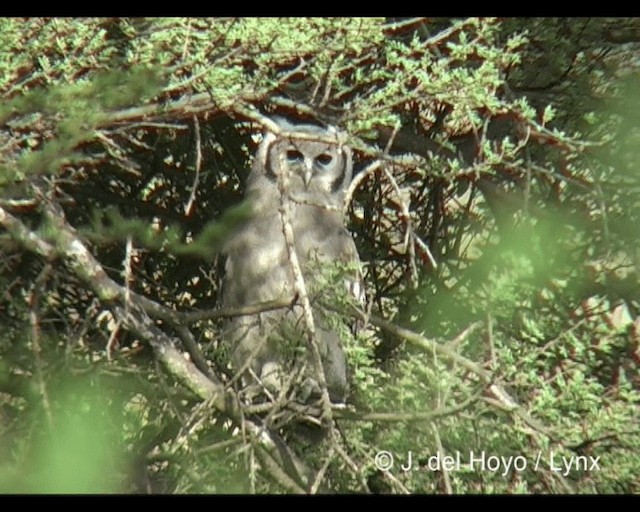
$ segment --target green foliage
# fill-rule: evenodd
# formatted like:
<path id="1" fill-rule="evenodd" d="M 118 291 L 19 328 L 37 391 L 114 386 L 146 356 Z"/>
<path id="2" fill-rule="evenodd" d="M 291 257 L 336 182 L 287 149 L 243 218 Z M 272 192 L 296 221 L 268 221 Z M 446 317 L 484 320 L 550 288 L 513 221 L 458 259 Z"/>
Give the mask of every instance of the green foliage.
<path id="1" fill-rule="evenodd" d="M 158 226 L 151 226 L 137 219 L 125 219 L 114 209 L 110 209 L 103 212 L 94 212 L 91 228 L 84 229 L 83 233 L 88 239 L 104 243 L 125 242 L 130 237 L 136 245 L 144 248 L 158 251 L 163 249 L 172 254 L 179 255 L 194 256 L 204 260 L 214 260 L 222 243 L 233 229 L 240 225 L 250 217 L 251 213 L 249 205 L 244 202 L 234 207 L 229 208 L 219 220 L 210 222 L 204 226 L 197 238 L 187 243 L 182 242 L 185 237 L 179 227 L 168 226 L 162 231 L 158 231 Z"/>
<path id="2" fill-rule="evenodd" d="M 95 129 L 106 120 L 108 111 L 131 105 L 145 96 L 152 95 L 158 91 L 160 83 L 159 79 L 150 69 L 133 69 L 126 72 L 120 70 L 101 72 L 89 80 L 83 80 L 73 84 L 34 89 L 5 103 L 0 109 L 0 123 L 5 122 L 13 129 L 27 128 L 29 125 L 48 124 L 45 116 L 49 117 L 53 123 L 46 127 L 54 132 L 55 138 L 44 141 L 35 133 L 27 134 L 27 146 L 30 148 L 14 160 L 9 160 L 4 175 L 0 177 L 0 184 L 21 180 L 31 174 L 55 173 L 64 165 L 68 165 L 80 159 L 80 154 L 75 152 L 75 148 L 96 136 Z"/>
<path id="3" fill-rule="evenodd" d="M 75 376 L 65 378 L 48 388 L 41 407 L 27 410 L 25 414 L 15 417 L 11 429 L 4 428 L 1 436 L 3 448 L 0 464 L 0 490 L 4 493 L 97 493 L 120 492 L 130 489 L 127 479 L 127 465 L 130 458 L 121 431 L 123 419 L 115 398 L 120 392 L 107 394 L 107 389 L 98 379 Z"/>

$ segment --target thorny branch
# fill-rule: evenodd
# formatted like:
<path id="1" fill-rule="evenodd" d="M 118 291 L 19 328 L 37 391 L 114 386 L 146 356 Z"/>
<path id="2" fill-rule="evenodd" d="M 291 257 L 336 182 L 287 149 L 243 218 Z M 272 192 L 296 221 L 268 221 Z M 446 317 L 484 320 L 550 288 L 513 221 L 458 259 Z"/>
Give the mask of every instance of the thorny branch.
<path id="1" fill-rule="evenodd" d="M 42 354 L 41 335 L 39 321 L 39 314 L 41 295 L 44 285 L 52 270 L 52 265 L 47 263 L 36 280 L 31 290 L 29 300 L 30 306 L 30 310 L 29 314 L 31 326 L 31 347 L 34 355 L 35 367 L 35 374 L 45 413 L 49 429 L 53 428 L 53 417 L 49 398 L 49 394 L 43 373 L 44 371 L 44 365 L 42 359 Z"/>
<path id="2" fill-rule="evenodd" d="M 52 209 L 48 209 L 50 222 L 55 223 L 58 229 L 57 242 L 55 246 L 38 236 L 5 210 L 0 207 L 0 223 L 18 241 L 31 250 L 51 261 L 61 256 L 81 279 L 86 282 L 101 299 L 112 305 L 116 318 L 150 344 L 159 360 L 172 375 L 203 399 L 210 400 L 214 407 L 240 422 L 267 447 L 260 457 L 267 468 L 279 462 L 270 453 L 277 441 L 259 425 L 250 422 L 243 416 L 242 407 L 234 393 L 229 391 L 211 372 L 203 373 L 183 356 L 169 336 L 156 325 L 149 315 L 161 314 L 166 319 L 197 321 L 223 314 L 238 314 L 238 311 L 199 312 L 185 313 L 174 312 L 154 303 L 148 299 L 131 292 L 129 310 L 124 306 L 125 289 L 111 280 L 78 238 L 73 229 Z M 409 330 L 402 328 L 375 316 L 368 318 L 371 324 L 431 353 L 436 352 L 475 374 L 486 386 L 492 397 L 485 397 L 496 406 L 515 414 L 533 429 L 553 438 L 552 433 L 523 410 L 502 387 L 494 382 L 492 374 L 481 366 L 462 356 L 446 345 L 439 344 Z M 328 418 L 336 417 L 346 420 L 379 421 L 411 421 L 432 419 L 462 410 L 479 397 L 473 397 L 458 406 L 422 414 L 351 413 L 347 411 L 329 412 Z M 296 301 L 296 297 L 245 308 L 239 313 L 249 314 L 263 308 L 288 307 Z M 278 480 L 291 491 L 300 492 L 302 488 L 283 479 Z M 313 475 L 297 460 L 298 472 L 303 475 Z M 356 309 L 349 314 L 356 316 L 363 315 Z M 467 336 L 472 332 L 473 326 L 464 331 Z M 183 333 L 183 340 L 190 337 Z M 299 287 L 298 294 L 305 291 Z M 318 369 L 322 371 L 321 360 Z"/>
<path id="3" fill-rule="evenodd" d="M 295 242 L 293 230 L 291 223 L 291 211 L 289 199 L 289 182 L 288 169 L 285 159 L 285 155 L 281 153 L 280 170 L 278 177 L 278 186 L 280 198 L 280 213 L 290 264 L 294 279 L 294 288 L 303 308 L 307 346 L 311 354 L 315 372 L 321 391 L 323 410 L 323 416 L 329 425 L 329 436 L 333 438 L 333 425 L 331 409 L 331 402 L 328 391 L 326 379 L 316 336 L 315 324 L 309 298 L 295 247 Z"/>
<path id="4" fill-rule="evenodd" d="M 227 315 L 250 314 L 267 309 L 289 307 L 297 299 L 280 299 L 235 310 L 203 312 L 181 313 L 170 310 L 131 291 L 130 298 L 135 314 L 126 315 L 124 309 L 118 317 L 144 334 L 159 358 L 175 376 L 184 381 L 190 389 L 203 398 L 212 396 L 216 397 L 215 405 L 219 410 L 233 414 L 241 408 L 234 395 L 226 391 L 220 381 L 214 382 L 185 359 L 163 332 L 156 327 L 148 315 L 167 320 L 179 322 L 187 319 L 194 321 Z M 100 265 L 82 243 L 72 227 L 50 209 L 47 215 L 58 230 L 55 246 L 31 231 L 15 217 L 0 207 L 0 224 L 23 246 L 50 261 L 62 256 L 79 278 L 86 282 L 102 300 L 109 304 L 124 303 L 125 289 L 108 277 Z M 554 438 L 553 433 L 527 414 L 507 392 L 495 382 L 492 373 L 476 363 L 462 356 L 447 344 L 440 344 L 414 332 L 396 325 L 375 315 L 368 315 L 367 319 L 371 325 L 379 328 L 431 353 L 435 352 L 456 363 L 481 379 L 492 396 L 485 398 L 495 405 L 518 416 L 533 429 Z M 347 313 L 357 318 L 364 319 L 365 314 L 355 308 Z M 478 322 L 465 330 L 465 336 L 481 326 Z M 147 321 L 136 319 L 136 315 L 147 319 Z M 324 304 L 329 310 L 331 305 Z"/>
<path id="5" fill-rule="evenodd" d="M 276 437 L 261 426 L 248 420 L 242 412 L 243 407 L 233 392 L 228 391 L 219 379 L 210 370 L 189 330 L 183 325 L 209 319 L 286 307 L 296 303 L 307 304 L 306 310 L 309 333 L 313 335 L 313 318 L 303 282 L 296 285 L 297 297 L 280 299 L 238 309 L 184 312 L 173 311 L 112 281 L 81 241 L 74 229 L 65 221 L 63 213 L 52 202 L 45 202 L 44 209 L 47 220 L 56 230 L 56 235 L 48 240 L 30 230 L 19 219 L 0 207 L 0 224 L 22 245 L 51 262 L 61 257 L 69 266 L 105 303 L 110 304 L 118 321 L 149 343 L 158 359 L 172 375 L 203 399 L 210 400 L 213 406 L 241 424 L 259 443 L 259 458 L 272 475 L 286 488 L 294 492 L 302 492 L 309 485 L 316 487 L 320 479 L 296 460 L 295 466 L 298 476 L 289 476 L 290 472 L 275 469 L 284 467 L 277 453 L 283 449 Z M 547 429 L 524 411 L 494 379 L 493 375 L 480 365 L 460 355 L 453 346 L 443 345 L 372 315 L 368 320 L 371 324 L 431 353 L 436 352 L 478 376 L 491 396 L 483 398 L 488 402 L 519 417 L 535 431 L 554 437 Z M 311 337 L 321 388 L 326 395 L 323 399 L 324 413 L 332 426 L 332 418 L 348 420 L 377 421 L 397 421 L 432 420 L 442 415 L 453 414 L 463 409 L 479 397 L 473 397 L 459 406 L 421 414 L 385 414 L 381 413 L 351 414 L 345 411 L 327 412 L 326 405 L 330 404 L 319 353 Z M 187 361 L 169 336 L 151 318 L 163 319 L 173 326 L 197 364 Z M 291 229 L 287 208 L 283 206 L 283 230 Z M 292 249 L 294 242 L 290 231 L 287 242 Z M 294 249 L 290 256 L 294 267 L 297 261 Z M 286 206 L 286 181 L 281 187 Z M 348 313 L 357 317 L 362 315 L 358 310 Z M 464 335 L 469 334 L 474 328 L 468 328 Z M 297 460 L 291 452 L 287 456 Z"/>
<path id="6" fill-rule="evenodd" d="M 110 305 L 119 321 L 149 343 L 155 355 L 168 372 L 203 400 L 209 400 L 214 407 L 245 428 L 263 449 L 263 459 L 270 467 L 273 463 L 283 468 L 283 455 L 289 459 L 298 473 L 295 478 L 307 482 L 312 472 L 278 439 L 276 434 L 245 418 L 242 412 L 242 406 L 234 392 L 228 390 L 214 374 L 206 375 L 188 361 L 176 347 L 172 339 L 148 316 L 148 312 L 165 312 L 159 304 L 152 308 L 147 307 L 154 302 L 131 292 L 129 303 L 125 306 L 126 290 L 108 277 L 105 271 L 84 245 L 73 228 L 65 222 L 63 213 L 51 202 L 45 204 L 45 215 L 56 232 L 54 244 L 44 240 L 25 226 L 22 222 L 0 207 L 0 223 L 17 241 L 30 250 L 50 261 L 61 258 L 69 267 L 97 296 Z M 295 492 L 300 492 L 300 486 L 293 486 L 287 481 L 280 481 L 283 486 Z"/>
<path id="7" fill-rule="evenodd" d="M 200 131 L 200 127 L 197 116 L 194 114 L 193 118 L 196 141 L 195 174 L 193 183 L 188 201 L 185 207 L 185 214 L 190 217 L 196 196 L 199 181 L 202 162 L 201 136 Z"/>

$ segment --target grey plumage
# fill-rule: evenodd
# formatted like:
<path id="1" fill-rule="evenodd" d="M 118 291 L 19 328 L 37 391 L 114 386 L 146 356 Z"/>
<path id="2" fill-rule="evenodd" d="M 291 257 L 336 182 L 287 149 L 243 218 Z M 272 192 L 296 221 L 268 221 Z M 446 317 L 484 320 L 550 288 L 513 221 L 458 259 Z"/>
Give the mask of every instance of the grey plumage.
<path id="1" fill-rule="evenodd" d="M 278 119 L 282 134 L 267 133 L 258 149 L 247 184 L 246 196 L 252 205 L 252 217 L 232 235 L 225 246 L 226 262 L 221 298 L 223 307 L 240 307 L 295 295 L 293 276 L 280 213 L 279 173 L 287 172 L 292 227 L 295 240 L 295 251 L 300 262 L 307 289 L 312 290 L 316 282 L 318 265 L 334 262 L 358 265 L 359 259 L 354 242 L 344 225 L 342 206 L 345 191 L 352 178 L 352 160 L 349 148 L 341 145 L 336 131 L 309 125 L 294 125 Z M 300 305 L 291 308 L 232 318 L 226 327 L 226 335 L 231 348 L 233 370 L 239 372 L 244 368 L 242 383 L 277 394 L 282 389 L 287 378 L 306 364 L 300 388 L 295 395 L 303 401 L 318 395 L 320 391 L 310 358 L 303 340 L 305 326 Z M 344 402 L 348 390 L 346 361 L 339 336 L 330 326 L 323 312 L 314 305 L 313 310 L 317 343 L 320 350 L 328 391 L 333 402 Z M 363 296 L 363 288 L 358 271 L 353 271 L 347 278 L 345 291 L 356 295 L 360 301 Z"/>

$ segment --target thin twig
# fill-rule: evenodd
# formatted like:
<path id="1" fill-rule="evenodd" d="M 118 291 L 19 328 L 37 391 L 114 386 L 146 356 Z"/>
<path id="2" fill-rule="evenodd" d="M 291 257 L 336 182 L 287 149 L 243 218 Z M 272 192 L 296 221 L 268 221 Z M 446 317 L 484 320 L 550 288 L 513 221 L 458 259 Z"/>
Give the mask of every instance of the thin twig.
<path id="1" fill-rule="evenodd" d="M 332 443 L 327 454 L 324 462 L 317 474 L 311 487 L 309 493 L 312 494 L 316 494 L 320 485 L 321 484 L 327 469 L 333 458 L 335 449 L 335 443 Z"/>
<path id="2" fill-rule="evenodd" d="M 334 447 L 337 453 L 352 471 L 356 477 L 362 488 L 366 492 L 370 492 L 366 479 L 364 477 L 362 469 L 356 464 L 342 446 L 338 442 L 334 442 Z"/>
<path id="3" fill-rule="evenodd" d="M 112 157 L 114 162 L 121 168 L 137 177 L 141 177 L 141 173 L 139 169 L 136 168 L 137 164 L 123 156 L 126 153 L 124 149 L 106 135 L 104 131 L 98 130 L 95 137 L 105 144 L 108 154 Z"/>
<path id="4" fill-rule="evenodd" d="M 385 165 L 383 167 L 383 171 L 390 183 L 396 195 L 401 208 L 402 216 L 406 226 L 405 231 L 404 249 L 408 251 L 410 270 L 411 268 L 411 284 L 415 290 L 418 286 L 418 273 L 415 258 L 415 247 L 413 239 L 413 225 L 410 214 L 409 208 L 404 199 L 401 191 L 394 177 Z"/>
<path id="5" fill-rule="evenodd" d="M 184 61 L 186 60 L 188 53 L 188 48 L 190 40 L 191 34 L 191 19 L 187 20 L 186 34 L 183 46 L 181 60 Z"/>
<path id="6" fill-rule="evenodd" d="M 288 474 L 284 471 L 280 465 L 276 463 L 271 454 L 266 451 L 262 446 L 256 448 L 255 452 L 262 465 L 275 480 L 286 489 L 296 494 L 305 494 L 306 490 Z"/>
<path id="7" fill-rule="evenodd" d="M 418 235 L 414 233 L 414 240 L 418 247 L 429 262 L 433 270 L 437 269 L 438 265 L 429 247 Z"/>
<path id="8" fill-rule="evenodd" d="M 393 143 L 399 131 L 402 126 L 400 122 L 397 122 L 393 129 L 393 130 L 388 140 L 384 150 L 383 153 L 383 157 L 388 157 L 391 147 L 392 149 Z"/>
<path id="9" fill-rule="evenodd" d="M 47 388 L 44 376 L 44 364 L 41 356 L 42 352 L 42 348 L 40 342 L 40 328 L 38 316 L 39 315 L 41 291 L 52 269 L 51 263 L 47 263 L 42 270 L 36 279 L 29 293 L 29 315 L 31 326 L 31 346 L 34 357 L 36 379 L 49 429 L 53 428 L 53 416 Z"/>
<path id="10" fill-rule="evenodd" d="M 169 310 L 144 297 L 131 292 L 129 308 L 125 308 L 123 304 L 125 293 L 124 288 L 112 280 L 80 239 L 75 229 L 66 222 L 63 211 L 51 200 L 44 200 L 43 207 L 46 220 L 55 233 L 52 239 L 55 245 L 42 239 L 40 235 L 30 230 L 18 219 L 0 207 L 0 225 L 6 228 L 12 237 L 26 248 L 50 261 L 59 257 L 65 261 L 69 269 L 103 301 L 111 305 L 115 318 L 122 321 L 123 325 L 142 338 L 150 345 L 156 358 L 177 381 L 181 382 L 196 395 L 230 418 L 260 444 L 263 453 L 262 462 L 272 471 L 277 467 L 293 467 L 300 474 L 310 474 L 304 463 L 282 442 L 276 434 L 255 423 L 244 418 L 241 405 L 235 393 L 225 388 L 220 379 L 213 375 L 209 377 L 197 369 L 193 363 L 187 360 L 168 335 L 147 315 L 147 311 L 165 316 L 168 321 L 176 320 Z M 301 486 L 289 487 L 299 490 Z"/>
<path id="11" fill-rule="evenodd" d="M 331 402 L 328 391 L 325 373 L 316 336 L 315 324 L 310 302 L 300 264 L 295 247 L 295 239 L 291 221 L 291 211 L 288 193 L 289 188 L 288 183 L 288 168 L 285 158 L 285 154 L 281 153 L 280 157 L 278 177 L 278 186 L 280 198 L 280 205 L 279 209 L 283 232 L 287 248 L 289 262 L 294 278 L 294 288 L 303 309 L 303 316 L 308 351 L 310 351 L 315 372 L 321 392 L 323 408 L 323 415 L 329 426 L 329 437 L 333 438 L 333 425 L 331 409 Z"/>
<path id="12" fill-rule="evenodd" d="M 389 23 L 381 26 L 381 30 L 394 33 L 393 32 L 421 23 L 428 19 L 425 17 L 416 17 L 396 22 Z"/>
<path id="13" fill-rule="evenodd" d="M 486 315 L 486 320 L 487 338 L 489 346 L 490 352 L 490 363 L 492 370 L 496 370 L 498 366 L 495 349 L 493 337 L 493 319 L 491 314 L 492 313 L 488 311 Z"/>
<path id="14" fill-rule="evenodd" d="M 205 320 L 213 320 L 221 318 L 228 318 L 242 316 L 249 316 L 264 312 L 293 307 L 297 300 L 296 296 L 292 297 L 285 297 L 248 305 L 239 307 L 220 308 L 208 310 L 177 312 L 173 312 L 177 321 L 190 324 Z"/>
<path id="15" fill-rule="evenodd" d="M 482 389 L 467 399 L 455 405 L 448 407 L 441 407 L 429 411 L 403 412 L 395 412 L 391 413 L 383 412 L 359 413 L 346 410 L 342 411 L 336 411 L 335 414 L 336 419 L 341 419 L 355 421 L 397 422 L 423 422 L 454 415 L 466 409 L 472 404 L 481 398 L 484 390 Z"/>
<path id="16" fill-rule="evenodd" d="M 353 194 L 361 182 L 380 169 L 383 163 L 383 160 L 378 159 L 371 163 L 363 170 L 356 175 L 352 180 L 345 194 L 343 205 L 343 211 L 346 212 L 351 201 Z"/>
<path id="17" fill-rule="evenodd" d="M 192 185 L 189 199 L 185 207 L 185 214 L 187 217 L 191 215 L 193 206 L 195 201 L 196 194 L 199 181 L 202 161 L 201 140 L 200 128 L 198 119 L 196 115 L 193 116 L 196 149 L 195 166 L 195 173 L 193 185 Z"/>
<path id="18" fill-rule="evenodd" d="M 125 254 L 123 274 L 124 282 L 124 301 L 125 309 L 127 309 L 131 303 L 131 289 L 130 285 L 132 280 L 132 275 L 131 264 L 133 253 L 133 247 L 132 236 L 128 234 L 126 242 L 126 249 Z"/>
<path id="19" fill-rule="evenodd" d="M 493 381 L 493 374 L 478 364 L 462 356 L 446 345 L 438 343 L 410 330 L 400 327 L 372 314 L 369 318 L 371 324 L 384 330 L 430 353 L 435 352 L 449 359 L 477 376 L 487 385 L 487 389 L 496 400 L 486 397 L 486 401 L 518 416 L 530 427 L 534 430 L 544 434 L 553 440 L 557 440 L 557 436 L 539 421 L 529 415 L 509 394 L 503 387 Z M 354 307 L 350 312 L 359 318 L 363 318 L 364 314 Z M 480 325 L 479 321 L 474 325 Z"/>
<path id="20" fill-rule="evenodd" d="M 323 96 L 318 106 L 319 109 L 323 109 L 327 105 L 331 93 L 332 85 L 333 80 L 335 72 L 334 66 L 339 58 L 339 54 L 337 54 L 332 60 L 323 78 L 324 80 L 324 87 Z"/>
<path id="21" fill-rule="evenodd" d="M 402 493 L 407 494 L 411 494 L 411 493 L 408 488 L 389 471 L 385 470 L 386 471 L 383 471 L 384 476 L 392 482 Z"/>
<path id="22" fill-rule="evenodd" d="M 439 434 L 438 429 L 435 423 L 431 422 L 432 431 L 434 434 L 437 450 L 439 455 L 444 458 L 446 454 L 444 447 L 442 444 Z M 447 469 L 445 463 L 442 466 L 442 472 L 445 486 L 445 490 L 448 495 L 452 495 L 453 493 L 449 471 Z"/>

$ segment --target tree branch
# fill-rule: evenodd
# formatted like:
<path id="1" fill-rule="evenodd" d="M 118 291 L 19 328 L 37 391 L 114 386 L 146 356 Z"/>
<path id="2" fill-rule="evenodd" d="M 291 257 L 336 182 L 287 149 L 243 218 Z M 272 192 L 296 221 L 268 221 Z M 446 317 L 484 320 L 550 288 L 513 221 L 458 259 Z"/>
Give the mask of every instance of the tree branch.
<path id="1" fill-rule="evenodd" d="M 406 341 L 415 346 L 430 353 L 437 353 L 474 374 L 487 386 L 487 391 L 496 399 L 490 402 L 506 411 L 510 412 L 521 418 L 528 426 L 555 441 L 559 440 L 556 435 L 539 421 L 529 415 L 510 395 L 502 386 L 494 382 L 493 374 L 476 363 L 454 351 L 449 345 L 438 343 L 410 330 L 396 325 L 375 315 L 367 315 L 353 306 L 347 314 L 363 320 L 368 320 L 370 324 Z M 464 330 L 467 336 L 482 325 L 478 322 Z M 329 305 L 323 304 L 329 309 L 342 313 Z M 457 341 L 460 341 L 458 336 Z"/>
<path id="2" fill-rule="evenodd" d="M 0 207 L 0 224 L 24 247 L 50 260 L 61 257 L 77 277 L 82 281 L 101 299 L 111 305 L 116 317 L 126 326 L 149 343 L 155 356 L 166 369 L 172 375 L 201 399 L 210 401 L 215 408 L 239 425 L 243 425 L 265 450 L 265 460 L 286 468 L 284 456 L 294 462 L 294 466 L 303 479 L 310 481 L 312 473 L 285 444 L 281 442 L 276 434 L 244 418 L 242 406 L 234 392 L 226 389 L 222 382 L 213 375 L 208 377 L 184 357 L 167 334 L 156 326 L 154 321 L 147 315 L 149 311 L 166 315 L 170 311 L 142 296 L 131 293 L 129 308 L 125 307 L 125 289 L 108 277 L 100 264 L 82 243 L 74 228 L 66 223 L 63 212 L 50 201 L 44 200 L 45 216 L 55 232 L 53 245 L 28 229 L 21 221 Z"/>
<path id="3" fill-rule="evenodd" d="M 333 425 L 330 399 L 323 365 L 317 340 L 314 319 L 301 268 L 295 247 L 295 240 L 290 218 L 289 183 L 288 168 L 284 153 L 280 153 L 280 157 L 278 177 L 278 187 L 280 198 L 280 206 L 279 210 L 282 223 L 283 232 L 286 243 L 290 266 L 294 279 L 294 289 L 301 302 L 306 335 L 307 347 L 311 354 L 315 373 L 320 387 L 323 407 L 323 416 L 328 422 L 330 439 L 333 437 Z"/>

